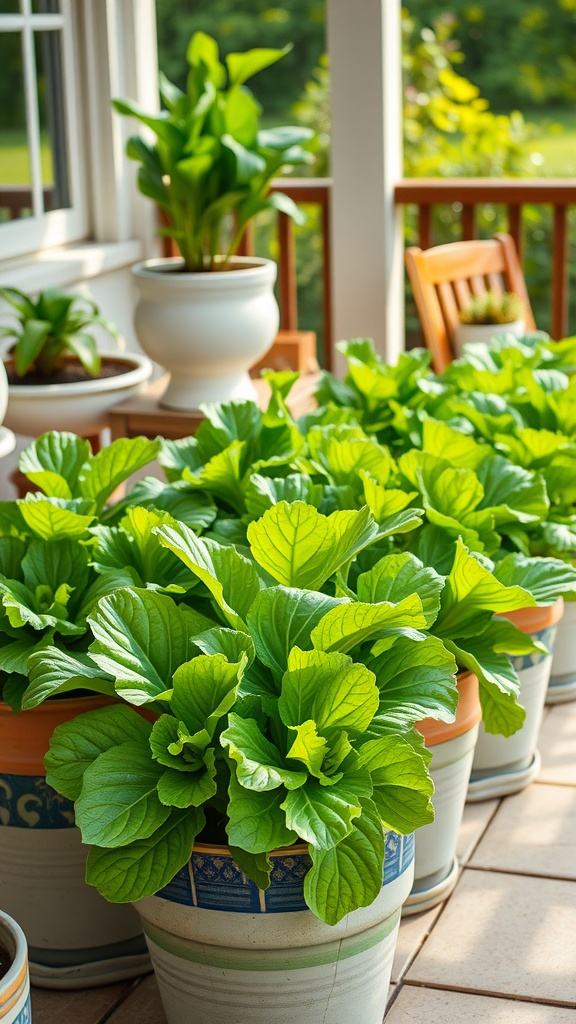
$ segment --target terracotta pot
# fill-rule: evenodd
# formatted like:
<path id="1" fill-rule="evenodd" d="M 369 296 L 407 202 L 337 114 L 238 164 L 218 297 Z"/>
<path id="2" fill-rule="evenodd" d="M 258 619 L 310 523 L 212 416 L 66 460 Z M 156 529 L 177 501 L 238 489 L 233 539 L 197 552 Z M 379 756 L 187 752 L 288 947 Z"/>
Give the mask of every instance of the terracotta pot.
<path id="1" fill-rule="evenodd" d="M 423 720 L 416 727 L 424 737 L 426 745 L 433 752 L 429 770 L 435 786 L 433 800 L 435 815 L 434 822 L 418 830 L 416 835 L 415 876 L 413 887 L 403 909 L 403 915 L 413 914 L 437 905 L 450 893 L 456 884 L 458 873 L 456 850 L 459 829 L 464 808 L 481 714 L 478 679 L 471 672 L 460 673 L 457 680 L 459 696 L 456 720 L 449 724 L 430 719 Z"/>
<path id="2" fill-rule="evenodd" d="M 111 700 L 103 696 L 52 699 L 32 710 L 15 715 L 7 705 L 0 703 L 0 906 L 21 923 L 30 944 L 30 973 L 35 983 L 49 987 L 79 987 L 141 974 L 148 967 L 138 917 L 131 907 L 109 905 L 84 879 L 87 848 L 82 845 L 80 831 L 75 827 L 73 805 L 46 784 L 43 761 L 54 728 L 82 713 L 106 706 Z"/>
<path id="3" fill-rule="evenodd" d="M 338 1024 L 355 1019 L 365 1024 L 382 1024 L 402 903 L 410 890 L 413 874 L 413 838 L 387 833 L 384 878 L 381 895 L 368 907 L 352 912 L 333 928 L 322 923 L 305 906 L 302 883 L 310 863 L 305 845 L 273 852 L 272 885 L 264 893 L 236 867 L 226 847 L 196 846 L 190 862 L 163 891 L 136 904 L 141 914 L 168 1024 L 283 1024 L 293 1020 L 301 1024 Z"/>
<path id="4" fill-rule="evenodd" d="M 0 912 L 0 946 L 9 954 L 11 965 L 6 974 L 0 978 L 0 1021 L 4 1024 L 31 1024 L 30 988 L 28 967 L 26 939 L 22 930 L 18 924 L 6 914 Z"/>
<path id="5" fill-rule="evenodd" d="M 469 801 L 483 800 L 519 792 L 534 780 L 539 771 L 540 761 L 537 744 L 552 663 L 552 655 L 535 652 L 526 656 L 510 657 L 520 681 L 519 703 L 526 709 L 526 718 L 520 730 L 508 737 L 489 734 L 480 726 L 468 796 Z M 550 606 L 521 609 L 504 615 L 522 631 L 541 641 L 552 653 L 557 626 L 563 614 L 564 601 L 560 599 Z"/>

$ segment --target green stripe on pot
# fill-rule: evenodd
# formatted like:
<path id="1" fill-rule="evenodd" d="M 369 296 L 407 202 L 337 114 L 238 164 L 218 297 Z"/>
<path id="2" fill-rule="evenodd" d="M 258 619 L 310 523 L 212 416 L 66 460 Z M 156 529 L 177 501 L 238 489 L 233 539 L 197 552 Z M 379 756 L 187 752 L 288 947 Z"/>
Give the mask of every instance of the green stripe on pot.
<path id="1" fill-rule="evenodd" d="M 330 943 L 307 947 L 266 950 L 248 950 L 214 946 L 181 938 L 168 933 L 147 921 L 142 921 L 146 936 L 162 950 L 180 959 L 217 969 L 256 972 L 286 971 L 324 966 L 364 953 L 385 940 L 395 928 L 400 918 L 400 908 L 384 921 L 362 933 Z"/>

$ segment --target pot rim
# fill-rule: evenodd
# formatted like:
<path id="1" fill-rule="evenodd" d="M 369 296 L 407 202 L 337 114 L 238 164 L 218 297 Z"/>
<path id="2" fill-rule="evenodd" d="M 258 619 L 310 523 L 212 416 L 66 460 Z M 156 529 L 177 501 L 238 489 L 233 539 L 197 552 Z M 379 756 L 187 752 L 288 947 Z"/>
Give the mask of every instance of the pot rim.
<path id="1" fill-rule="evenodd" d="M 22 715 L 32 714 L 52 713 L 56 707 L 65 711 L 73 710 L 88 701 L 100 706 L 102 701 L 109 703 L 112 698 L 104 694 L 91 693 L 86 695 L 73 698 L 67 698 L 61 699 L 56 696 L 48 698 L 36 707 L 27 709 L 18 713 Z M 5 714 L 9 716 L 16 714 L 6 702 L 0 701 L 0 715 Z"/>
<path id="2" fill-rule="evenodd" d="M 457 738 L 475 727 L 480 721 L 482 717 L 482 712 L 479 695 L 479 684 L 476 675 L 467 669 L 457 673 L 457 684 L 459 695 L 456 717 L 453 722 L 447 723 L 431 718 L 427 718 L 415 723 L 416 729 L 423 735 L 426 747 L 432 747 Z"/>
<path id="3" fill-rule="evenodd" d="M 86 394 L 92 394 L 116 391 L 142 383 L 149 379 L 153 371 L 152 361 L 144 354 L 132 352 L 128 353 L 103 350 L 99 353 L 103 359 L 127 364 L 127 371 L 115 376 L 101 379 L 96 378 L 86 381 L 71 382 L 62 384 L 8 385 L 9 400 L 12 404 L 20 398 L 25 399 L 47 400 L 73 398 Z M 9 365 L 14 360 L 4 358 L 4 366 Z"/>
<path id="4" fill-rule="evenodd" d="M 27 941 L 23 930 L 15 920 L 0 910 L 0 924 L 14 941 L 16 947 L 10 968 L 0 981 L 0 1017 L 4 1008 L 9 1009 L 11 1005 L 15 1004 L 20 997 L 26 984 L 27 974 Z M 0 930 L 0 939 L 2 934 Z"/>
<path id="5" fill-rule="evenodd" d="M 182 257 L 157 257 L 138 262 L 132 266 L 132 273 L 136 276 L 150 278 L 158 280 L 161 275 L 168 276 L 172 283 L 184 280 L 217 280 L 228 277 L 233 272 L 235 276 L 240 272 L 244 278 L 251 272 L 250 277 L 271 266 L 277 267 L 276 261 L 265 257 L 235 255 L 229 258 L 229 266 L 226 270 L 216 271 L 211 270 L 179 272 L 177 279 L 172 273 L 185 265 Z M 224 261 L 225 256 L 217 256 L 216 260 Z"/>
<path id="6" fill-rule="evenodd" d="M 543 630 L 556 624 L 560 621 L 564 613 L 564 601 L 561 597 L 551 604 L 525 607 L 512 611 L 499 613 L 498 617 L 506 618 L 525 634 L 530 634 Z"/>

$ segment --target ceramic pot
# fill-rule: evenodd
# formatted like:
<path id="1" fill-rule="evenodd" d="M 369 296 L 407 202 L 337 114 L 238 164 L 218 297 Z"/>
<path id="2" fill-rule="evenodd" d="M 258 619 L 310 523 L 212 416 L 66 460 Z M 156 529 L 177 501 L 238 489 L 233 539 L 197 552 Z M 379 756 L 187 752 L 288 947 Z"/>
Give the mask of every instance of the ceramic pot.
<path id="1" fill-rule="evenodd" d="M 139 298 L 134 315 L 135 330 L 142 348 L 150 357 L 169 371 L 172 376 L 159 404 L 171 409 L 194 410 L 202 403 L 256 398 L 248 372 L 269 350 L 279 329 L 279 312 L 273 290 L 277 271 L 274 261 L 252 257 L 233 257 L 228 271 L 183 273 L 183 261 L 178 258 L 155 259 L 138 264 L 133 268 Z"/>
<path id="2" fill-rule="evenodd" d="M 141 974 L 149 968 L 138 916 L 130 906 L 111 905 L 84 881 L 87 850 L 74 823 L 73 805 L 46 784 L 43 761 L 54 727 L 83 713 L 109 704 L 109 698 L 97 697 L 49 700 L 33 710 L 14 715 L 6 705 L 0 704 L 0 906 L 21 923 L 30 943 L 30 970 L 33 982 L 46 987 L 86 987 Z"/>
<path id="3" fill-rule="evenodd" d="M 471 802 L 512 794 L 520 791 L 533 781 L 539 773 L 540 761 L 537 744 L 552 663 L 552 655 L 535 652 L 529 655 L 510 658 L 520 680 L 519 702 L 526 709 L 526 718 L 520 730 L 508 737 L 488 734 L 481 724 L 476 749 L 467 800 Z M 528 608 L 506 613 L 506 617 L 524 632 L 539 640 L 552 652 L 557 626 L 563 614 L 564 601 L 560 598 L 554 605 L 540 608 Z"/>
<path id="4" fill-rule="evenodd" d="M 338 1024 L 355 1019 L 365 1024 L 381 1024 L 385 1008 L 401 906 L 413 882 L 414 838 L 387 833 L 384 878 L 380 896 L 368 907 L 352 912 L 333 928 L 322 923 L 305 907 L 302 881 L 311 863 L 304 845 L 274 853 L 271 886 L 266 892 L 259 890 L 235 865 L 226 847 L 196 846 L 190 862 L 163 891 L 138 903 L 168 1023 L 172 1024 L 276 1024 L 294 1020 L 301 1024 Z"/>
<path id="5" fill-rule="evenodd" d="M 546 704 L 562 703 L 576 699 L 576 602 L 565 601 L 564 615 L 558 624 L 554 648 L 551 671 L 551 676 L 546 698 Z"/>
<path id="6" fill-rule="evenodd" d="M 0 945 L 9 955 L 11 962 L 9 969 L 0 980 L 0 1021 L 4 1024 L 31 1024 L 30 988 L 26 938 L 21 928 L 14 920 L 0 911 Z"/>
<path id="7" fill-rule="evenodd" d="M 478 679 L 471 672 L 459 674 L 457 682 L 459 697 L 456 721 L 446 724 L 429 718 L 416 725 L 432 755 L 429 770 L 434 783 L 433 801 L 435 814 L 434 822 L 419 829 L 415 837 L 415 858 L 414 885 L 401 913 L 406 916 L 435 906 L 448 896 L 456 884 L 458 873 L 456 850 L 459 829 L 464 808 L 481 714 Z"/>
<path id="8" fill-rule="evenodd" d="M 508 324 L 457 324 L 454 332 L 453 343 L 454 351 L 457 358 L 461 357 L 464 345 L 475 343 L 489 344 L 494 335 L 508 333 L 520 338 L 525 335 L 525 323 L 522 319 Z"/>
<path id="9" fill-rule="evenodd" d="M 103 358 L 125 364 L 127 371 L 113 377 L 61 384 L 29 385 L 10 385 L 6 425 L 18 434 L 35 437 L 49 430 L 68 431 L 84 436 L 94 436 L 108 426 L 108 411 L 117 404 L 133 396 L 153 372 L 153 365 L 146 356 L 134 353 L 126 354 L 111 351 L 101 352 Z"/>

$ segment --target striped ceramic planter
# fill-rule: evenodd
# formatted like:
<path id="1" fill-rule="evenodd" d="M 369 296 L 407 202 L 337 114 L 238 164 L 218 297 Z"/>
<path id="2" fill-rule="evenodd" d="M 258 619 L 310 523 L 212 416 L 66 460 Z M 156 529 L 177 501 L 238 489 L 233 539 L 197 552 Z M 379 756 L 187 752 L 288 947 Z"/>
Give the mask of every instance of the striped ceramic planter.
<path id="1" fill-rule="evenodd" d="M 565 601 L 564 615 L 558 625 L 552 662 L 551 675 L 546 698 L 546 704 L 564 703 L 576 699 L 576 602 Z"/>
<path id="2" fill-rule="evenodd" d="M 34 983 L 48 987 L 79 987 L 139 975 L 149 967 L 138 916 L 131 907 L 110 905 L 84 880 L 87 849 L 82 844 L 79 830 L 75 827 L 73 805 L 46 784 L 43 760 L 54 728 L 66 720 L 109 703 L 106 697 L 49 700 L 34 710 L 14 715 L 6 705 L 0 704 L 0 906 L 21 923 L 30 944 L 30 973 Z"/>
<path id="3" fill-rule="evenodd" d="M 22 930 L 18 924 L 4 913 L 0 912 L 0 946 L 9 954 L 11 965 L 6 974 L 0 978 L 0 1024 L 31 1024 L 30 991 L 26 939 Z"/>
<path id="4" fill-rule="evenodd" d="M 168 1024 L 282 1024 L 293 1020 L 301 1024 L 339 1024 L 356 1019 L 364 1024 L 382 1024 L 402 903 L 408 894 L 413 880 L 414 838 L 387 833 L 384 878 L 380 896 L 368 907 L 351 913 L 333 928 L 322 923 L 307 909 L 303 894 L 303 879 L 311 864 L 305 847 L 300 846 L 274 853 L 271 886 L 265 893 L 241 873 L 225 847 L 196 846 L 189 864 L 157 896 L 138 902 Z"/>
<path id="5" fill-rule="evenodd" d="M 434 822 L 417 830 L 416 841 L 414 884 L 403 909 L 403 915 L 410 915 L 435 906 L 448 896 L 455 886 L 458 878 L 458 864 L 456 856 L 456 845 L 467 793 L 481 714 L 478 680 L 471 672 L 459 674 L 457 682 L 459 697 L 456 720 L 448 724 L 428 718 L 417 725 L 432 756 L 429 770 L 434 783 Z"/>
<path id="6" fill-rule="evenodd" d="M 506 737 L 488 734 L 481 724 L 474 758 L 472 774 L 467 798 L 469 803 L 519 792 L 534 780 L 539 772 L 540 758 L 537 747 L 538 737 L 549 682 L 552 663 L 552 653 L 535 652 L 529 655 L 511 658 L 520 682 L 519 702 L 526 709 L 526 717 L 522 727 L 513 736 Z M 540 608 L 529 608 L 505 614 L 508 618 L 524 632 L 539 640 L 552 652 L 558 623 L 563 615 L 563 602 L 560 598 L 554 605 Z"/>

